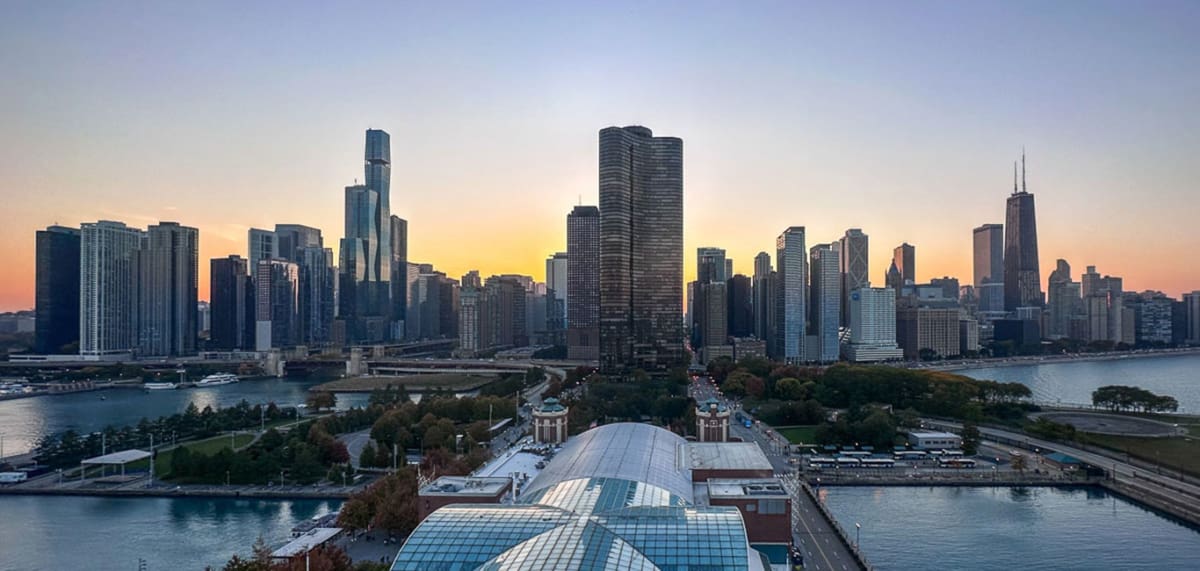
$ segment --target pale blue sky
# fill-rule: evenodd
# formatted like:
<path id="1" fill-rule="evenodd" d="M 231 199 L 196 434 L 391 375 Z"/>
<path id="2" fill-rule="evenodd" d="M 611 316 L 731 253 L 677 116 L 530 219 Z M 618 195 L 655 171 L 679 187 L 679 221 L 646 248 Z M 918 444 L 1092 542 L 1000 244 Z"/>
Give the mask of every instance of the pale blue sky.
<path id="1" fill-rule="evenodd" d="M 0 12 L 0 188 L 8 204 L 0 230 L 0 258 L 14 261 L 0 278 L 0 310 L 32 306 L 32 233 L 40 226 L 108 218 L 143 225 L 163 218 L 201 227 L 203 283 L 209 257 L 245 252 L 245 228 L 287 222 L 319 225 L 331 246 L 341 234 L 341 188 L 361 176 L 363 129 L 386 128 L 393 138 L 393 210 L 410 220 L 411 254 L 456 276 L 469 269 L 541 274 L 545 255 L 563 247 L 565 213 L 578 201 L 596 202 L 596 131 L 607 125 L 640 123 L 685 141 L 686 246 L 726 246 L 742 273 L 787 225 L 807 225 L 810 244 L 834 240 L 848 227 L 862 227 L 872 238 L 871 279 L 880 282 L 892 247 L 904 240 L 917 245 L 919 279 L 949 274 L 970 279 L 970 228 L 1002 220 L 1013 159 L 1028 146 L 1030 190 L 1037 195 L 1043 278 L 1058 257 L 1125 277 L 1127 288 L 1200 289 L 1197 181 L 1200 176 L 1200 2 L 970 2 L 335 3 L 293 2 L 6 2 Z"/>

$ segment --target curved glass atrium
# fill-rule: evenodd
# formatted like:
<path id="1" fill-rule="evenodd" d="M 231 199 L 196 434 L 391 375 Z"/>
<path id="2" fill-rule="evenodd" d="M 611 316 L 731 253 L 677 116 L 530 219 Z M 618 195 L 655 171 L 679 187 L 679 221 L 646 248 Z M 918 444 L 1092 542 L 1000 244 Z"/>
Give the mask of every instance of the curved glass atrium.
<path id="1" fill-rule="evenodd" d="M 444 507 L 431 514 L 407 539 L 391 569 L 398 571 L 536 570 L 650 570 L 677 571 L 756 570 L 765 568 L 760 555 L 749 546 L 742 517 L 735 507 L 693 507 L 690 474 L 682 457 L 686 441 L 669 431 L 643 424 L 623 423 L 597 427 L 570 440 L 545 470 L 529 484 L 516 505 L 457 504 Z"/>

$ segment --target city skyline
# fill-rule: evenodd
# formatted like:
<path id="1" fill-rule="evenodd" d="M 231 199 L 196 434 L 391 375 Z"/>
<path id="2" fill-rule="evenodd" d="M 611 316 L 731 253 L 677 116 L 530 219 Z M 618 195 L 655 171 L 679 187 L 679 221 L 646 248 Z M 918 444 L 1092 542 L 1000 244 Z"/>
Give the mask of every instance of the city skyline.
<path id="1" fill-rule="evenodd" d="M 1010 160 L 1024 143 L 1029 149 L 1029 184 L 1038 196 L 1039 266 L 1051 269 L 1058 258 L 1124 275 L 1128 290 L 1159 289 L 1174 297 L 1200 284 L 1200 267 L 1161 262 L 1200 249 L 1200 233 L 1188 232 L 1200 209 L 1189 197 L 1200 172 L 1194 161 L 1198 117 L 1188 112 L 1197 79 L 1178 70 L 1194 68 L 1200 52 L 1182 24 L 1197 7 L 1183 2 L 1158 14 L 1110 3 L 1075 9 L 1037 10 L 1033 5 L 953 6 L 919 17 L 898 7 L 792 7 L 778 11 L 716 8 L 693 16 L 688 31 L 669 28 L 670 7 L 649 7 L 633 15 L 595 9 L 588 22 L 659 31 L 604 53 L 603 35 L 580 23 L 580 15 L 511 6 L 490 21 L 521 23 L 513 30 L 458 24 L 453 10 L 412 9 L 406 12 L 404 42 L 368 31 L 377 24 L 335 13 L 296 18 L 284 26 L 263 26 L 268 10 L 252 9 L 238 25 L 266 30 L 261 40 L 235 34 L 221 49 L 203 43 L 204 33 L 176 35 L 157 30 L 179 14 L 151 6 L 142 17 L 83 6 L 53 21 L 44 7 L 28 6 L 0 25 L 0 48 L 26 57 L 0 61 L 0 69 L 24 88 L 0 92 L 11 125 L 0 137 L 0 183 L 9 198 L 0 247 L 7 269 L 0 277 L 0 312 L 34 307 L 34 233 L 49 226 L 113 220 L 141 228 L 169 220 L 200 229 L 200 261 L 246 253 L 247 229 L 298 222 L 340 238 L 343 190 L 361 176 L 361 130 L 382 127 L 394 136 L 391 210 L 409 222 L 409 260 L 435 264 L 449 275 L 520 273 L 542 278 L 545 257 L 566 247 L 562 216 L 578 203 L 597 204 L 595 132 L 604 125 L 644 124 L 687 141 L 684 252 L 709 244 L 726 249 L 737 273 L 751 274 L 753 255 L 770 247 L 780 228 L 804 224 L 813 243 L 834 241 L 852 227 L 870 234 L 870 282 L 881 286 L 891 248 L 904 241 L 919 247 L 920 276 L 971 277 L 971 229 L 1003 220 Z M 338 94 L 364 66 L 381 65 L 381 87 L 348 103 Z M 657 50 L 670 41 L 681 46 L 676 64 L 641 61 L 622 67 L 632 53 Z M 333 50 L 318 35 L 355 25 L 367 44 Z M 719 55 L 705 48 L 704 38 L 718 29 L 753 43 Z M 200 31 L 216 26 L 215 11 L 190 6 Z M 200 263 L 200 299 L 210 299 L 208 263 Z M 485 107 L 467 88 L 480 81 L 490 85 Z M 404 78 L 437 71 L 441 80 L 428 85 Z M 654 79 L 632 91 L 612 86 L 645 77 Z M 685 256 L 684 279 L 696 275 L 691 256 Z M 135 59 L 123 37 L 140 37 Z M 540 28 L 556 32 L 525 44 Z M 678 98 L 666 97 L 674 84 L 685 88 Z M 250 55 L 228 59 L 226 49 Z M 939 28 L 937 42 L 923 38 Z"/>

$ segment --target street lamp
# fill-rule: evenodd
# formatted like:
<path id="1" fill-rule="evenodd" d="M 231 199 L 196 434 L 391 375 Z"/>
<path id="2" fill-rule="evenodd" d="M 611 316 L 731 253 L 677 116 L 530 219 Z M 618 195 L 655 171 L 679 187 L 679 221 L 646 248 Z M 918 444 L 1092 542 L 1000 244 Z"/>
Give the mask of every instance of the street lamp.
<path id="1" fill-rule="evenodd" d="M 856 536 L 855 547 L 858 548 L 860 547 L 861 527 L 861 523 L 855 522 L 856 530 Z"/>

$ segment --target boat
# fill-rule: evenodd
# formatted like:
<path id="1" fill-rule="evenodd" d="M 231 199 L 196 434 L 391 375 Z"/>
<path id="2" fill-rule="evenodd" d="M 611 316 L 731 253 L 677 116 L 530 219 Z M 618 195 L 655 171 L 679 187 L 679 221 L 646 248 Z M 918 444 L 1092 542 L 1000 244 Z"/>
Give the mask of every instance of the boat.
<path id="1" fill-rule="evenodd" d="M 195 387 L 205 387 L 225 385 L 239 382 L 239 378 L 235 375 L 230 373 L 216 373 L 205 377 L 196 383 Z"/>
<path id="2" fill-rule="evenodd" d="M 172 390 L 178 387 L 178 383 L 166 382 L 148 382 L 143 385 L 146 390 Z"/>

